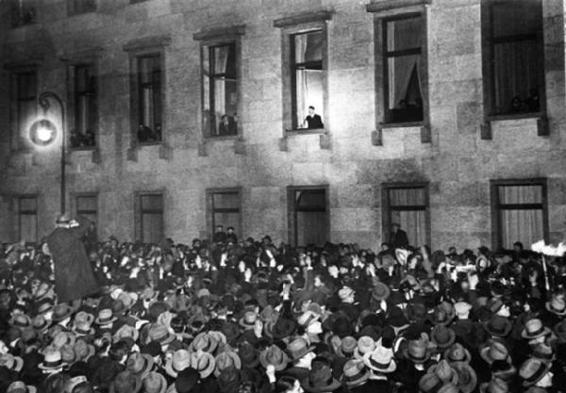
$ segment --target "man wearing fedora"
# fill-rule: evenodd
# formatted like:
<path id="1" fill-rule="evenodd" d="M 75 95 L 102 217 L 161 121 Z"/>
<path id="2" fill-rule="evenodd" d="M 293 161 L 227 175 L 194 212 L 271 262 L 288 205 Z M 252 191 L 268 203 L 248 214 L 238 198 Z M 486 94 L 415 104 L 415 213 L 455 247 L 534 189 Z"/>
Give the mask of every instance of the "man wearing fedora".
<path id="1" fill-rule="evenodd" d="M 97 293 L 99 289 L 83 243 L 82 238 L 88 230 L 90 222 L 88 219 L 80 216 L 75 220 L 71 220 L 68 215 L 64 214 L 56 220 L 56 227 L 52 233 L 47 237 L 47 244 L 53 259 L 55 268 L 55 290 L 57 294 L 59 302 L 69 302 L 90 295 Z"/>

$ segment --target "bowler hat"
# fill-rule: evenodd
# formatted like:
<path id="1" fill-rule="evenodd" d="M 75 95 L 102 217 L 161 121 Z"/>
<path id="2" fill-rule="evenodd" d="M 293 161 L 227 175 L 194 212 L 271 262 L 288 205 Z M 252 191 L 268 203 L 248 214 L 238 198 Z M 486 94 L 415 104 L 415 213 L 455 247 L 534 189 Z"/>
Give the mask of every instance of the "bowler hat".
<path id="1" fill-rule="evenodd" d="M 262 351 L 259 356 L 259 361 L 265 369 L 269 365 L 273 365 L 276 371 L 281 371 L 285 369 L 289 363 L 289 359 L 285 352 L 282 351 L 277 345 L 272 345 Z"/>
<path id="2" fill-rule="evenodd" d="M 341 383 L 333 377 L 331 368 L 327 365 L 322 365 L 319 367 L 311 369 L 307 377 L 302 384 L 304 389 L 308 392 L 333 392 L 341 387 Z"/>

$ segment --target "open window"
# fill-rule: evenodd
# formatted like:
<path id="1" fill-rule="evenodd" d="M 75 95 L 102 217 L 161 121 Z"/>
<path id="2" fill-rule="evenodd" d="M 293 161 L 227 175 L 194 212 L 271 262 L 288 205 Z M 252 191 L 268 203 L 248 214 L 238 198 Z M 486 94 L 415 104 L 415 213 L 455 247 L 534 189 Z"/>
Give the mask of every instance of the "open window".
<path id="1" fill-rule="evenodd" d="M 234 228 L 234 232 L 238 237 L 242 237 L 241 212 L 241 197 L 239 189 L 229 188 L 227 189 L 211 189 L 207 190 L 207 205 L 209 234 L 210 233 L 213 237 L 215 229 L 219 226 L 223 226 L 224 230 L 230 227 Z"/>
<path id="2" fill-rule="evenodd" d="M 74 149 L 87 149 L 96 147 L 97 143 L 97 123 L 98 119 L 97 112 L 97 81 L 94 64 L 79 64 L 72 67 L 73 83 L 72 87 L 73 91 L 73 115 L 73 121 L 70 138 L 70 147 Z"/>
<path id="3" fill-rule="evenodd" d="M 288 191 L 289 205 L 289 222 L 290 242 L 296 246 L 319 245 L 323 245 L 330 239 L 330 226 L 328 202 L 328 187 L 289 187 Z"/>
<path id="4" fill-rule="evenodd" d="M 163 193 L 158 192 L 154 193 L 141 193 L 137 194 L 137 219 L 138 223 L 137 230 L 137 238 L 144 243 L 150 243 L 159 244 L 164 238 L 164 206 Z"/>

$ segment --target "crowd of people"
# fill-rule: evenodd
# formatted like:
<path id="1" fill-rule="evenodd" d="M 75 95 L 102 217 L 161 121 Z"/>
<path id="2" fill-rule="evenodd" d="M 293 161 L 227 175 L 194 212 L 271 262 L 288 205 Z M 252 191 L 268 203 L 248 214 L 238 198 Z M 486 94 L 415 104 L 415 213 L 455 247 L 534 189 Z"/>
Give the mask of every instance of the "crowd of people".
<path id="1" fill-rule="evenodd" d="M 161 244 L 121 243 L 115 238 L 88 245 L 88 257 L 100 290 L 83 298 L 61 300 L 55 284 L 56 265 L 44 243 L 31 248 L 19 243 L 0 249 L 0 392 L 15 393 L 180 393 L 301 392 L 458 393 L 559 392 L 566 388 L 566 343 L 565 258 L 546 257 L 518 246 L 510 252 L 493 252 L 488 249 L 432 251 L 426 247 L 396 248 L 384 243 L 376 253 L 353 244 L 328 244 L 298 248 L 275 243 L 269 238 L 239 240 L 234 233 L 216 234 L 211 242 L 195 239 L 189 246 L 166 239 Z M 77 288 L 85 284 L 68 277 Z"/>

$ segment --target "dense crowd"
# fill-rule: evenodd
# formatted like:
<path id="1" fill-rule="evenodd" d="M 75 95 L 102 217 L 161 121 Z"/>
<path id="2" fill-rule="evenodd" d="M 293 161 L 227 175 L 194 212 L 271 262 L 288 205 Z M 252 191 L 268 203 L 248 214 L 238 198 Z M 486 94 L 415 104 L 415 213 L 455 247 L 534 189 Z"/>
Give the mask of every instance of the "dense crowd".
<path id="1" fill-rule="evenodd" d="M 84 393 L 91 392 L 134 393 L 344 392 L 457 393 L 557 392 L 566 389 L 566 307 L 564 287 L 566 273 L 564 257 L 542 257 L 517 245 L 512 252 L 492 252 L 488 249 L 433 251 L 425 247 L 396 249 L 384 243 L 378 253 L 350 244 L 329 244 L 299 248 L 274 244 L 268 235 L 259 241 L 250 238 L 240 241 L 232 234 L 217 234 L 211 242 L 194 240 L 191 245 L 176 244 L 169 238 L 158 245 L 119 243 L 117 239 L 87 243 L 89 258 L 102 291 L 97 295 L 69 302 L 58 302 L 54 282 L 54 265 L 44 244 L 29 248 L 23 244 L 4 246 L 0 253 L 0 393 Z"/>

